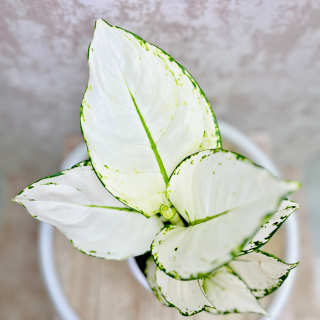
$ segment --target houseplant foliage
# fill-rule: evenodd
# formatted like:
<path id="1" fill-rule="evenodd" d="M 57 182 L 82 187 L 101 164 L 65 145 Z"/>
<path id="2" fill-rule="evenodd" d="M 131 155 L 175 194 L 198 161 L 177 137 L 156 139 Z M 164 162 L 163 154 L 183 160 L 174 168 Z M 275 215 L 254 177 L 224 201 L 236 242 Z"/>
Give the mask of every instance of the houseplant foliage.
<path id="1" fill-rule="evenodd" d="M 82 101 L 80 116 L 83 135 L 88 149 L 89 159 L 55 175 L 44 178 L 28 186 L 13 200 L 26 207 L 32 216 L 56 227 L 63 232 L 77 249 L 86 254 L 96 257 L 119 260 L 149 252 L 145 273 L 150 286 L 157 297 L 164 305 L 177 308 L 182 315 L 191 315 L 203 311 L 218 314 L 238 312 L 266 313 L 257 301 L 277 289 L 297 264 L 288 264 L 260 249 L 299 206 L 285 198 L 300 187 L 299 183 L 276 178 L 271 173 L 242 156 L 222 149 L 219 129 L 215 117 L 204 93 L 188 71 L 162 50 L 127 31 L 98 19 L 95 28 L 94 37 L 88 51 L 90 74 L 88 85 Z"/>

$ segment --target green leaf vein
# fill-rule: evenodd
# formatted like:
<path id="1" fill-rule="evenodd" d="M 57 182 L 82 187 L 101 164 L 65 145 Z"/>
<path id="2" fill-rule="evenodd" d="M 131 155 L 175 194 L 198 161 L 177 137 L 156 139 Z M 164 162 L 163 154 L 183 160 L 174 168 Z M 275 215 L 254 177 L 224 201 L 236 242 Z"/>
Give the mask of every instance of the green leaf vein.
<path id="1" fill-rule="evenodd" d="M 137 112 L 144 128 L 147 135 L 152 149 L 154 153 L 160 169 L 161 173 L 166 184 L 166 187 L 169 183 L 169 179 L 164 166 L 161 158 L 158 151 L 155 143 L 150 132 L 142 114 L 141 113 L 137 104 L 126 82 L 124 78 L 124 80 L 125 82 L 128 90 Z"/>

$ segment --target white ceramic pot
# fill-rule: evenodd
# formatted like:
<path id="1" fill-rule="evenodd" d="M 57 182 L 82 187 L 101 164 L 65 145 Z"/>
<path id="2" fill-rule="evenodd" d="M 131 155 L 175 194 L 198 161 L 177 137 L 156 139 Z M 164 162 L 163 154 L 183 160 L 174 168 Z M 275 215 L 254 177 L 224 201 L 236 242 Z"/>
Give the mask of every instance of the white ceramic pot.
<path id="1" fill-rule="evenodd" d="M 45 223 L 41 223 L 39 230 L 39 251 L 41 270 L 47 290 L 52 302 L 61 318 L 64 320 L 80 320 L 80 319 L 69 303 L 63 292 L 57 273 L 54 260 L 53 239 L 53 227 Z M 224 140 L 227 140 L 240 150 L 252 161 L 266 168 L 275 175 L 278 175 L 278 171 L 270 159 L 262 150 L 243 134 L 229 124 L 219 121 L 219 126 L 221 134 Z M 285 261 L 289 263 L 297 262 L 299 257 L 299 245 L 297 220 L 294 214 L 284 223 L 285 237 Z M 262 317 L 262 320 L 274 320 L 278 318 L 290 294 L 295 277 L 296 269 L 291 271 L 290 275 L 281 287 L 276 292 L 271 304 L 267 310 L 271 317 Z M 61 171 L 69 168 L 75 164 L 86 159 L 88 157 L 85 144 L 81 144 L 75 149 L 61 165 Z M 128 262 L 131 272 L 140 284 L 148 290 L 150 290 L 145 277 L 139 268 L 134 258 L 129 258 Z"/>

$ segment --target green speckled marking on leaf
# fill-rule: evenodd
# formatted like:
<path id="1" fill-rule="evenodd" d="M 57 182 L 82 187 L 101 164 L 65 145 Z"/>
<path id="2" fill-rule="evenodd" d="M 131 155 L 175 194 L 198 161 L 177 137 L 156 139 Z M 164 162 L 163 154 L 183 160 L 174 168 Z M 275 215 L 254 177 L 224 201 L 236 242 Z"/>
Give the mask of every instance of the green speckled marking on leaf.
<path id="1" fill-rule="evenodd" d="M 80 162 L 71 167 L 71 169 L 79 167 L 84 167 L 88 166 L 92 167 L 91 161 L 90 160 L 87 160 Z"/>
<path id="2" fill-rule="evenodd" d="M 298 266 L 299 262 L 294 263 L 290 264 L 283 261 L 279 258 L 272 254 L 256 249 L 255 252 L 265 255 L 274 259 L 281 263 L 291 267 L 284 275 L 279 278 L 278 279 L 278 283 L 270 288 L 264 290 L 264 295 L 260 297 L 256 297 L 256 299 L 260 299 L 270 294 L 280 287 L 286 279 L 291 271 L 296 267 Z M 246 284 L 241 278 L 240 276 L 233 271 L 231 267 L 229 267 L 236 276 L 240 279 Z M 254 292 L 263 291 L 261 290 L 257 290 L 251 289 L 246 285 L 250 291 Z"/>
<path id="3" fill-rule="evenodd" d="M 58 186 L 59 184 L 51 182 L 43 184 L 40 185 L 53 185 Z M 30 188 L 28 187 L 28 189 L 32 189 Z M 33 188 L 33 187 L 32 186 L 32 188 Z"/>
<path id="4" fill-rule="evenodd" d="M 254 241 L 255 247 L 249 249 L 245 251 L 242 251 L 240 255 L 244 255 L 250 253 L 254 251 L 259 251 L 260 248 L 268 243 L 273 236 L 279 229 L 289 216 L 292 216 L 290 215 L 301 207 L 297 206 L 287 206 L 284 210 L 291 208 L 295 210 L 290 213 L 290 214 L 279 217 L 283 220 L 279 223 L 278 222 L 277 228 L 271 232 L 268 236 L 263 239 L 267 241 Z M 263 218 L 262 225 L 267 224 L 270 222 L 268 221 L 273 214 L 268 214 L 267 217 L 269 217 L 264 219 Z M 284 200 L 292 202 L 285 197 L 280 201 L 278 208 L 279 207 L 282 200 Z M 251 241 L 252 243 L 252 238 Z"/>
<path id="5" fill-rule="evenodd" d="M 217 148 L 222 148 L 222 145 L 220 131 L 218 125 L 218 123 L 212 109 L 208 100 L 205 94 L 197 82 L 187 70 L 181 65 L 177 62 L 176 62 L 177 64 L 181 69 L 184 74 L 188 76 L 191 82 L 192 82 L 195 88 L 196 86 L 199 90 L 201 95 L 205 100 L 213 118 L 215 126 L 216 131 L 215 132 L 216 136 L 218 137 L 217 142 Z M 206 110 L 208 113 L 207 109 Z"/>

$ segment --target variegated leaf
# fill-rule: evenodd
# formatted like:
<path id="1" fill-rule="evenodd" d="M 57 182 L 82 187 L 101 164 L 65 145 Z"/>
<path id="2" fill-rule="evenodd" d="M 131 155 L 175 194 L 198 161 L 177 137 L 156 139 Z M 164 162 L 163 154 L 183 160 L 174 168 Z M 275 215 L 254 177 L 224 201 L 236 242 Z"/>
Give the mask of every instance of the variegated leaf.
<path id="1" fill-rule="evenodd" d="M 26 207 L 31 215 L 58 228 L 68 237 L 75 247 L 86 254 L 103 258 L 120 260 L 128 257 L 142 254 L 148 251 L 153 238 L 162 228 L 163 224 L 157 216 L 148 219 L 130 208 L 126 207 L 107 192 L 95 174 L 89 161 L 85 161 L 68 170 L 63 171 L 55 175 L 39 180 L 22 191 L 14 200 Z"/>
<path id="2" fill-rule="evenodd" d="M 253 238 L 247 243 L 243 249 L 242 254 L 248 253 L 253 251 L 259 248 L 268 242 L 290 215 L 296 210 L 300 208 L 299 205 L 289 200 L 283 200 L 280 205 L 276 213 L 265 223 L 263 225 L 258 231 Z"/>
<path id="3" fill-rule="evenodd" d="M 290 271 L 298 265 L 298 263 L 288 264 L 276 257 L 263 251 L 258 250 L 236 258 L 229 263 L 229 267 L 243 280 L 252 291 L 252 292 L 257 298 L 261 298 L 271 293 L 279 287 L 280 287 L 289 274 Z"/>
<path id="4" fill-rule="evenodd" d="M 268 315 L 266 311 L 262 308 L 255 297 L 251 292 L 243 281 L 227 267 L 222 267 L 203 281 L 202 287 L 207 298 L 215 307 L 215 309 L 211 308 L 206 308 L 206 311 L 216 314 L 239 313 L 256 313 L 264 315 Z"/>
<path id="5" fill-rule="evenodd" d="M 169 226 L 163 229 L 156 237 L 151 246 L 151 252 L 158 267 L 169 275 L 177 279 L 197 279 L 206 276 L 219 267 L 230 261 L 240 253 L 246 243 L 258 230 L 266 218 L 271 216 L 277 209 L 282 198 L 299 188 L 300 184 L 296 182 L 282 180 L 275 177 L 265 169 L 255 165 L 245 158 L 234 153 L 221 150 L 206 150 L 193 155 L 184 160 L 177 168 L 171 177 L 168 192 L 169 198 L 173 205 L 189 224 L 189 227 Z"/>
<path id="6" fill-rule="evenodd" d="M 81 126 L 93 167 L 102 182 L 109 191 L 122 202 L 149 217 L 158 212 L 161 204 L 168 204 L 165 194 L 170 175 L 180 161 L 192 153 L 209 148 L 216 148 L 221 146 L 219 130 L 210 106 L 203 92 L 189 73 L 170 56 L 160 49 L 146 42 L 132 33 L 117 27 L 111 26 L 102 20 L 97 20 L 93 40 L 89 48 L 88 56 L 90 71 L 90 77 L 81 108 Z"/>
<path id="7" fill-rule="evenodd" d="M 155 295 L 162 304 L 166 306 L 169 306 L 169 304 L 161 293 L 157 284 L 156 277 L 156 271 L 157 267 L 152 257 L 151 256 L 146 260 L 145 274 L 149 285 Z"/>
<path id="8" fill-rule="evenodd" d="M 157 267 L 156 274 L 156 281 L 158 286 L 161 293 L 170 304 L 179 310 L 180 313 L 185 316 L 190 316 L 205 310 L 206 307 L 213 307 L 206 297 L 203 293 L 198 280 L 184 281 L 176 280 L 170 277 L 163 272 Z"/>

